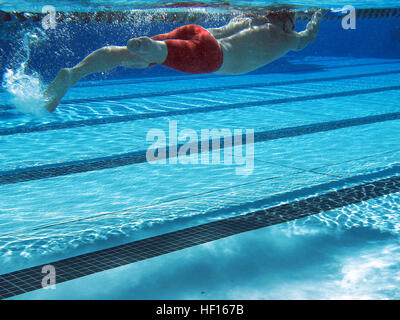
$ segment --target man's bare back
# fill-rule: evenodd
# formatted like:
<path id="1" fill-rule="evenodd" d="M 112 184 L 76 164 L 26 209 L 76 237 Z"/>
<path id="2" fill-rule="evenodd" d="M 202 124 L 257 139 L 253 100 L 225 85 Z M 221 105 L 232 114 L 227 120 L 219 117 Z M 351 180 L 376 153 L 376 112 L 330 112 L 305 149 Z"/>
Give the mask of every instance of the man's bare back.
<path id="1" fill-rule="evenodd" d="M 323 15 L 321 10 L 317 10 L 313 15 L 305 30 L 301 32 L 294 32 L 294 25 L 295 17 L 294 13 L 287 15 L 285 19 L 273 17 L 265 21 L 261 19 L 246 18 L 239 21 L 233 21 L 224 27 L 208 29 L 204 38 L 209 44 L 205 48 L 213 48 L 220 51 L 221 59 L 216 59 L 212 54 L 208 58 L 216 60 L 211 63 L 217 63 L 214 73 L 222 75 L 244 74 L 259 68 L 277 59 L 292 50 L 296 51 L 301 50 L 316 38 Z M 43 94 L 46 101 L 46 107 L 48 111 L 53 112 L 64 95 L 79 79 L 91 73 L 100 72 L 119 66 L 138 68 L 146 68 L 154 64 L 164 64 L 168 60 L 172 60 L 173 47 L 168 40 L 155 40 L 148 37 L 132 38 L 127 42 L 127 46 L 112 46 L 104 47 L 93 52 L 75 67 L 61 69 L 54 80 L 46 89 Z M 194 52 L 196 45 L 189 40 L 181 40 L 180 38 L 176 40 L 190 47 L 187 52 Z M 201 59 L 207 59 L 207 54 L 200 52 Z M 180 60 L 184 60 L 185 56 L 180 56 Z M 175 63 L 180 63 L 179 59 L 175 59 Z M 203 65 L 207 65 L 207 61 L 203 61 Z M 204 46 L 196 49 L 203 50 Z M 190 63 L 194 59 L 188 59 Z M 202 41 L 196 39 L 197 43 Z M 180 51 L 178 46 L 176 52 Z M 186 69 L 176 69 L 181 71 Z"/>
<path id="2" fill-rule="evenodd" d="M 305 31 L 299 33 L 292 30 L 292 27 L 285 24 L 294 24 L 294 17 L 286 21 L 270 21 L 261 25 L 252 25 L 251 19 L 243 22 L 247 27 L 230 36 L 219 39 L 224 55 L 224 61 L 222 67 L 215 73 L 220 74 L 243 74 L 257 69 L 281 57 L 290 51 L 297 51 L 301 50 L 308 44 L 314 41 L 317 35 L 322 17 L 322 11 L 320 10 L 314 14 Z M 211 33 L 213 33 L 213 29 L 210 29 Z"/>

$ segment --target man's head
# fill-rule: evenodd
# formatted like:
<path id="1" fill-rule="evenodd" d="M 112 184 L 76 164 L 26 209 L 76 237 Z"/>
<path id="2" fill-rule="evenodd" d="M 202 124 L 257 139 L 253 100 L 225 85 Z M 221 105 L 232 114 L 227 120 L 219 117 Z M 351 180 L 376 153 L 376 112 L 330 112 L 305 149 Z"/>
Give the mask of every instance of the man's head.
<path id="1" fill-rule="evenodd" d="M 296 17 L 296 13 L 293 11 L 286 10 L 283 10 L 279 11 L 271 11 L 271 12 L 267 14 L 267 19 L 268 18 L 270 22 L 278 25 L 281 26 L 284 31 L 289 33 L 290 32 L 294 30 L 295 26 Z"/>

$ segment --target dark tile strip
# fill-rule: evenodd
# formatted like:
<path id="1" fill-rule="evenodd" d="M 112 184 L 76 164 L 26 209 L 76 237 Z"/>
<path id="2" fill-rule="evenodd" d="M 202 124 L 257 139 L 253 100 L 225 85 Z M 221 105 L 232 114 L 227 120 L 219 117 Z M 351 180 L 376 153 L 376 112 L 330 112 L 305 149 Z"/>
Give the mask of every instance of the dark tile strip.
<path id="1" fill-rule="evenodd" d="M 0 172 L 0 185 L 3 185 L 49 178 L 63 176 L 85 172 L 100 170 L 147 162 L 146 154 L 150 150 L 141 150 L 133 152 L 84 160 L 80 160 L 61 163 L 36 166 Z M 258 132 L 254 133 L 254 143 L 309 134 L 328 131 L 357 126 L 400 119 L 400 112 L 357 118 L 334 121 L 281 129 Z M 196 143 L 197 147 L 191 149 L 199 152 L 206 152 L 216 150 L 217 146 L 221 149 L 225 147 L 225 140 L 223 137 L 218 140 L 200 141 Z M 152 154 L 158 154 L 158 160 L 167 159 L 175 157 L 178 150 L 186 144 L 178 144 L 180 145 L 153 150 Z M 243 145 L 247 143 L 245 133 L 241 137 L 241 142 Z M 239 141 L 232 136 L 225 138 L 229 141 Z"/>
<path id="2" fill-rule="evenodd" d="M 391 177 L 336 191 L 252 212 L 242 215 L 208 223 L 152 237 L 136 241 L 126 244 L 49 263 L 56 269 L 56 283 L 60 283 L 147 259 L 224 238 L 241 233 L 291 221 L 358 203 L 400 191 L 400 176 Z M 0 298 L 3 299 L 42 288 L 42 266 L 33 267 L 9 273 L 0 276 Z"/>

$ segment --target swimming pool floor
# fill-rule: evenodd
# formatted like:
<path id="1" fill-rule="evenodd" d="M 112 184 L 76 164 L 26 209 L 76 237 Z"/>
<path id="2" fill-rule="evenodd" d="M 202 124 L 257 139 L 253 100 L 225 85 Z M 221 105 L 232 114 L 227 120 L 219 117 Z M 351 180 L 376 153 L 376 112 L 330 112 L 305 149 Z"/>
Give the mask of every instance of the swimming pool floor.
<path id="1" fill-rule="evenodd" d="M 15 113 L 1 92 L 0 113 L 4 119 L 0 124 L 1 143 L 0 148 L 0 187 L 2 198 L 0 222 L 0 251 L 3 261 L 1 272 L 3 298 L 38 288 L 37 278 L 13 280 L 16 274 L 25 274 L 26 268 L 61 260 L 82 262 L 82 258 L 72 258 L 84 254 L 100 254 L 101 250 L 126 244 L 124 252 L 130 259 L 107 260 L 106 266 L 111 267 L 137 261 L 138 257 L 126 250 L 129 245 L 157 237 L 156 247 L 161 249 L 169 232 L 181 239 L 178 232 L 185 232 L 185 247 L 199 244 L 244 231 L 243 226 L 231 225 L 229 221 L 239 221 L 249 213 L 262 212 L 287 205 L 292 206 L 291 217 L 298 218 L 349 205 L 326 196 L 340 194 L 341 190 L 354 190 L 353 201 L 358 202 L 397 192 L 400 149 L 397 137 L 400 114 L 398 103 L 400 84 L 400 66 L 397 60 L 313 57 L 301 59 L 289 59 L 272 68 L 270 73 L 233 77 L 198 76 L 120 80 L 100 82 L 82 82 L 70 91 L 53 117 L 38 119 Z M 236 135 L 234 130 L 254 129 L 254 143 L 214 150 L 208 148 L 191 156 L 174 157 L 170 149 L 158 163 L 150 164 L 144 160 L 150 144 L 145 135 L 151 130 L 170 134 L 171 123 L 177 125 L 177 132 L 197 132 L 199 136 L 202 129 L 227 129 L 222 134 L 225 142 Z M 213 164 L 200 161 L 223 153 L 223 159 L 231 158 L 243 148 L 246 154 L 255 153 L 248 163 Z M 62 275 L 64 281 L 104 270 L 104 266 L 88 258 L 89 267 Z M 223 232 L 214 230 L 204 234 L 189 231 L 213 223 L 223 226 Z M 311 198 L 323 199 L 319 211 L 299 205 Z M 165 253 L 173 249 L 153 250 L 154 243 L 146 248 L 145 258 Z M 291 220 L 280 216 L 274 223 Z M 390 183 L 380 191 L 379 186 L 386 181 Z M 261 221 L 259 227 L 269 225 Z M 182 247 L 172 246 L 175 251 Z M 271 215 L 266 215 L 270 224 Z"/>

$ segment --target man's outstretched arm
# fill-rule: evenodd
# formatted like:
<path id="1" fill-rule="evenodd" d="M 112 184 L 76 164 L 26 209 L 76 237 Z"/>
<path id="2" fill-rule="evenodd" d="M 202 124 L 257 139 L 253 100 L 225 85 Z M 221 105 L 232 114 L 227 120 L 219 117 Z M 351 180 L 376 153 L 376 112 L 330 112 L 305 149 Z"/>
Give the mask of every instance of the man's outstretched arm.
<path id="1" fill-rule="evenodd" d="M 294 46 L 293 50 L 295 51 L 299 51 L 305 48 L 309 43 L 314 42 L 317 36 L 320 26 L 324 14 L 321 9 L 314 13 L 311 19 L 307 25 L 306 30 L 296 33 L 296 36 L 294 40 Z"/>

